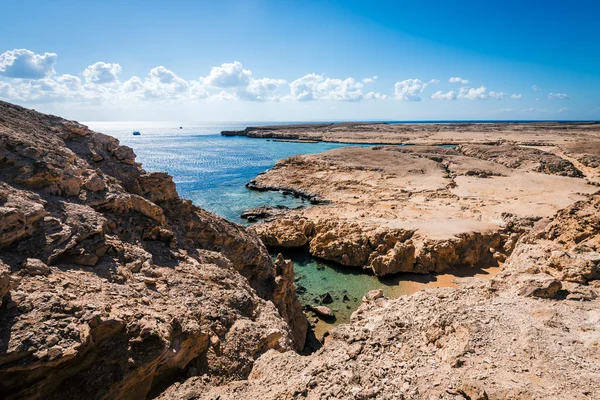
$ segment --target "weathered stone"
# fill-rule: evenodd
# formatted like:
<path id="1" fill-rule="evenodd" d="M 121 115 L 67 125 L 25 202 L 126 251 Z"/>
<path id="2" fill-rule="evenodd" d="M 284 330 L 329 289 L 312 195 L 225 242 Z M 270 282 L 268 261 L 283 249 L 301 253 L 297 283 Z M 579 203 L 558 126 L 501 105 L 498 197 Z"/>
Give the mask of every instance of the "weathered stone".
<path id="1" fill-rule="evenodd" d="M 28 258 L 23 265 L 23 269 L 30 275 L 47 275 L 50 271 L 49 267 L 39 259 Z"/>

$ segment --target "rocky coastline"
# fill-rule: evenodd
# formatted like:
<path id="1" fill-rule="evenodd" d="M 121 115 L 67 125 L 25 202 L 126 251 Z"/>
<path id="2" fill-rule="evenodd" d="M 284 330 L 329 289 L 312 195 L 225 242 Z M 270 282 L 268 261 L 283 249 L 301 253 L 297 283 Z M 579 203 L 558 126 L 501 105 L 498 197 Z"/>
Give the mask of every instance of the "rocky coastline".
<path id="1" fill-rule="evenodd" d="M 295 294 L 293 269 L 281 259 L 274 263 L 259 239 L 249 231 L 192 205 L 190 201 L 179 198 L 171 177 L 163 173 L 146 173 L 136 161 L 134 152 L 111 137 L 97 133 L 78 123 L 0 102 L 0 369 L 0 397 L 9 399 L 96 398 L 150 398 L 171 384 L 188 376 L 205 375 L 218 383 L 247 377 L 255 359 L 268 350 L 303 350 L 308 323 Z"/>
<path id="2" fill-rule="evenodd" d="M 169 174 L 144 172 L 131 148 L 75 122 L 0 101 L 0 397 L 10 399 L 314 399 L 457 399 L 558 398 L 589 399 L 600 398 L 600 258 L 599 127 L 593 124 L 501 124 L 398 127 L 386 124 L 330 124 L 252 128 L 230 134 L 298 140 L 329 140 L 414 144 L 410 146 L 349 147 L 284 160 L 252 182 L 252 189 L 284 191 L 315 200 L 309 208 L 253 210 L 263 221 L 248 229 L 207 212 L 180 198 Z M 502 270 L 492 279 L 460 278 L 456 288 L 429 289 L 395 299 L 386 298 L 379 289 L 366 293 L 350 322 L 332 330 L 324 346 L 310 354 L 302 352 L 309 333 L 308 322 L 297 298 L 292 263 L 280 256 L 273 260 L 266 247 L 307 247 L 313 255 L 352 268 L 367 268 L 379 276 L 408 272 L 425 273 L 451 271 L 456 267 L 498 264 Z M 334 319 L 325 305 L 313 305 L 313 311 Z M 458 145 L 451 148 L 430 145 L 450 142 Z"/>
<path id="3" fill-rule="evenodd" d="M 402 124 L 362 122 L 341 122 L 343 123 L 304 124 L 248 127 L 244 130 L 220 132 L 224 136 L 244 136 L 250 138 L 302 141 L 306 142 L 315 141 L 370 144 L 456 145 L 461 143 L 476 144 L 495 144 L 504 142 L 522 145 L 551 146 L 558 144 L 578 143 L 584 140 L 600 140 L 600 124 L 593 122 L 567 122 L 563 123 L 553 122 L 519 123 L 446 123 L 424 124 Z"/>

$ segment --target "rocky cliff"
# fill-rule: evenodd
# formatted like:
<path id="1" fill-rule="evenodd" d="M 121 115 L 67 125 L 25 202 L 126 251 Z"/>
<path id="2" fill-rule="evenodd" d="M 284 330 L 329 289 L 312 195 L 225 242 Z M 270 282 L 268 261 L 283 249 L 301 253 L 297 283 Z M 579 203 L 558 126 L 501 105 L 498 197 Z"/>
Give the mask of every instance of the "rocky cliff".
<path id="1" fill-rule="evenodd" d="M 0 102 L 0 397 L 12 399 L 121 398 L 142 399 L 156 394 L 173 382 L 188 376 L 202 375 L 211 383 L 246 378 L 256 358 L 268 350 L 282 351 L 303 349 L 308 324 L 295 295 L 292 270 L 281 260 L 276 267 L 258 237 L 242 228 L 207 212 L 178 197 L 172 178 L 165 173 L 146 173 L 135 160 L 135 153 L 112 137 L 94 132 L 78 123 Z"/>

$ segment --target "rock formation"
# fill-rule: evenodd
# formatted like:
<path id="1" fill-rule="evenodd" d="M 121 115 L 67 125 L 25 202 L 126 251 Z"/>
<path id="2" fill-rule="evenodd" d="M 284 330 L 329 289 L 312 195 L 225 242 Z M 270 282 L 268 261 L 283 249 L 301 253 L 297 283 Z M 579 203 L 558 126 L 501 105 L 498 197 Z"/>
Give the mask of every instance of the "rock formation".
<path id="1" fill-rule="evenodd" d="M 491 265 L 506 258 L 511 252 L 517 238 L 538 219 L 551 216 L 558 210 L 597 190 L 571 162 L 547 151 L 511 145 L 474 145 L 464 144 L 455 149 L 432 146 L 347 147 L 313 155 L 295 156 L 279 162 L 270 170 L 254 179 L 252 187 L 271 188 L 284 188 L 303 193 L 311 191 L 313 197 L 327 200 L 327 204 L 314 206 L 276 216 L 253 227 L 266 245 L 272 247 L 307 247 L 313 256 L 348 266 L 371 269 L 378 276 L 404 272 L 430 273 L 443 272 L 460 265 L 474 266 Z"/>
<path id="2" fill-rule="evenodd" d="M 246 398 L 279 399 L 285 398 L 386 399 L 595 399 L 600 397 L 600 360 L 597 349 L 600 344 L 599 281 L 598 247 L 600 235 L 600 197 L 596 194 L 558 212 L 554 217 L 541 220 L 516 243 L 515 249 L 504 265 L 503 272 L 491 281 L 475 278 L 460 278 L 458 289 L 431 289 L 391 300 L 378 291 L 369 292 L 363 299 L 363 304 L 353 315 L 351 324 L 341 325 L 332 331 L 327 342 L 320 350 L 308 357 L 270 351 L 259 358 L 248 379 L 216 387 L 196 377 L 170 387 L 159 399 L 231 399 Z"/>
<path id="3" fill-rule="evenodd" d="M 136 161 L 134 152 L 111 137 L 97 133 L 78 123 L 0 102 L 0 397 L 10 399 L 130 398 L 141 399 L 154 396 L 173 382 L 188 376 L 203 375 L 214 383 L 246 378 L 256 358 L 268 350 L 283 351 L 303 348 L 308 323 L 295 296 L 292 267 L 280 259 L 276 265 L 258 238 L 241 227 L 215 216 L 178 197 L 172 178 L 165 173 L 146 173 Z"/>

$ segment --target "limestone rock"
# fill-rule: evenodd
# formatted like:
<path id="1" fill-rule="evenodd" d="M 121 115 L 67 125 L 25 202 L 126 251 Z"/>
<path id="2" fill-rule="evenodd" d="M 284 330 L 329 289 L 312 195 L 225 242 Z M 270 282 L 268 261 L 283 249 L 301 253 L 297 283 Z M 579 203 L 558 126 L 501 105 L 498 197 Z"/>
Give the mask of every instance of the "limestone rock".
<path id="1" fill-rule="evenodd" d="M 40 260 L 31 258 L 28 258 L 23 265 L 23 269 L 30 275 L 44 275 L 49 274 L 50 270 L 48 266 Z"/>
<path id="2" fill-rule="evenodd" d="M 335 315 L 333 311 L 332 311 L 330 307 L 319 305 L 321 306 L 311 306 L 311 310 L 317 314 L 318 316 L 326 318 L 333 318 Z"/>
<path id="3" fill-rule="evenodd" d="M 555 297 L 558 292 L 562 287 L 559 281 L 546 274 L 537 274 L 533 275 L 527 274 L 518 275 L 517 286 L 520 295 L 530 297 L 551 298 Z"/>

